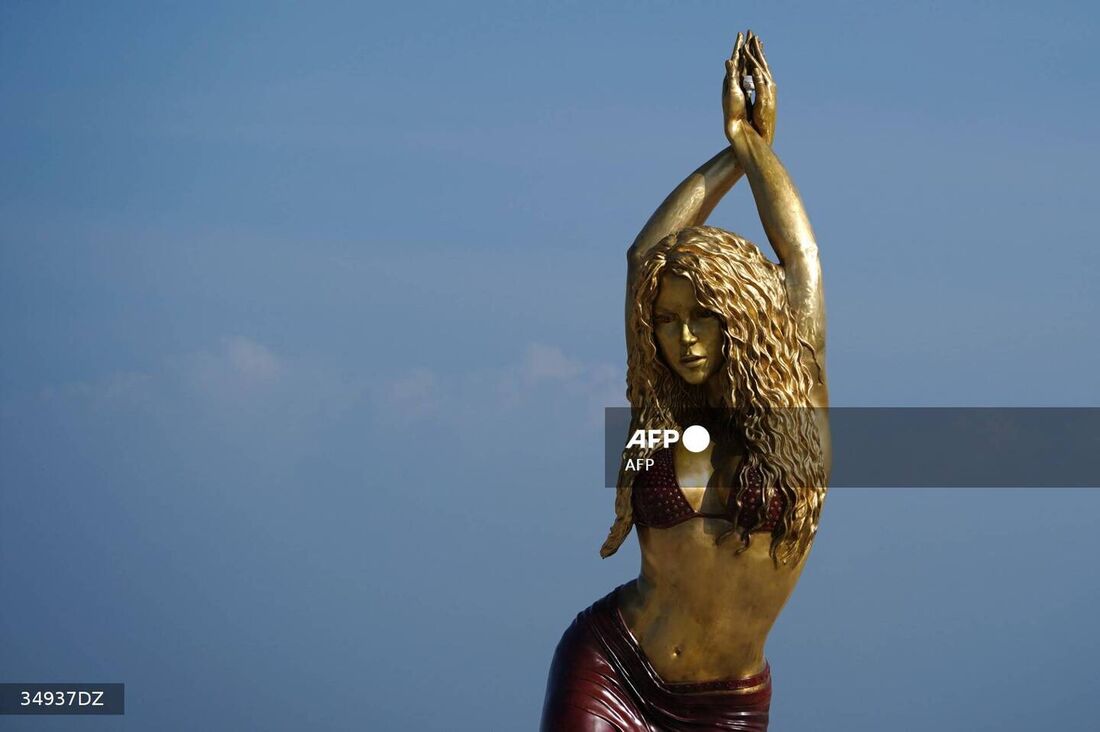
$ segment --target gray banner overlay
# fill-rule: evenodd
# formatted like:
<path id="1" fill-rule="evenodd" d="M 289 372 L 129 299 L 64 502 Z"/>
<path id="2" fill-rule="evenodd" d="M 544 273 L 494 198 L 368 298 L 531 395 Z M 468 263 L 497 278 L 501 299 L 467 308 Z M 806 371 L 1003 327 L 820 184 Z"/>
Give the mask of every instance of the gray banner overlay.
<path id="1" fill-rule="evenodd" d="M 833 459 L 830 487 L 1100 487 L 1100 408 L 966 408 L 836 407 L 828 409 Z M 607 407 L 605 418 L 605 486 L 615 487 L 624 446 L 630 438 L 631 409 Z M 715 424 L 727 420 L 714 410 L 692 421 Z"/>
<path id="2" fill-rule="evenodd" d="M 86 683 L 0 683 L 0 715 L 124 715 L 124 684 L 115 683 L 90 684 Z"/>

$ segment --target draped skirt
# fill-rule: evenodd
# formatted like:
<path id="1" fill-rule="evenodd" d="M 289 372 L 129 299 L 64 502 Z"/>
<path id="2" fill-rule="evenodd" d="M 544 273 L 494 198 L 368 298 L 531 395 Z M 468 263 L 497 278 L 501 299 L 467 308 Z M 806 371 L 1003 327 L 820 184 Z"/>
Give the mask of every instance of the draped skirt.
<path id="1" fill-rule="evenodd" d="M 542 732 L 636 732 L 722 730 L 749 732 L 767 732 L 771 691 L 770 669 L 766 667 L 760 674 L 740 679 L 695 683 L 667 683 L 660 678 L 628 629 L 618 608 L 618 588 L 580 613 L 565 632 L 555 651 L 547 685 L 541 725 Z"/>

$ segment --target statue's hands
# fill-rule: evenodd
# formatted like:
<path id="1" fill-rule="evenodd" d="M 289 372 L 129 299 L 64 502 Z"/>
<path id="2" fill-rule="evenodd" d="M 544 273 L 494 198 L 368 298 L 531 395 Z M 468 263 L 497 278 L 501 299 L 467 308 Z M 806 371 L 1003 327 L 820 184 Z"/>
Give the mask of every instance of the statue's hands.
<path id="1" fill-rule="evenodd" d="M 749 31 L 747 35 L 739 33 L 731 57 L 726 62 L 726 75 L 723 87 L 723 108 L 725 120 L 725 134 L 732 144 L 733 138 L 742 123 L 749 122 L 769 145 L 774 138 L 776 114 L 776 86 L 763 52 L 763 45 L 758 36 Z M 747 90 L 743 85 L 745 75 L 752 77 L 752 87 Z M 755 100 L 749 95 L 755 89 Z"/>
<path id="2" fill-rule="evenodd" d="M 741 86 L 741 80 L 744 66 L 743 55 L 745 44 L 745 37 L 739 31 L 731 57 L 725 62 L 726 70 L 722 96 L 725 134 L 731 144 L 740 126 L 751 118 L 748 103 L 748 98 Z"/>
<path id="3" fill-rule="evenodd" d="M 774 138 L 776 115 L 776 86 L 765 57 L 762 40 L 750 31 L 742 51 L 745 71 L 751 76 L 755 90 L 754 99 L 751 104 L 751 120 L 753 126 L 770 146 Z"/>

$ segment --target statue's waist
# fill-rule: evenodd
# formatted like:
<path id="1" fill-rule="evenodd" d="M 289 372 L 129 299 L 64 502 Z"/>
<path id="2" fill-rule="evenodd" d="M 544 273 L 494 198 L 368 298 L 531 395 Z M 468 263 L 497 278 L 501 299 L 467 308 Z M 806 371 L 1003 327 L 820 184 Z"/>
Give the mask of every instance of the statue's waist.
<path id="1" fill-rule="evenodd" d="M 624 622 L 640 648 L 661 677 L 668 682 L 692 682 L 749 676 L 760 672 L 764 666 L 764 648 L 767 636 L 782 607 L 782 603 L 759 605 L 720 593 L 713 594 L 703 603 L 688 597 L 651 593 L 647 596 L 624 589 L 619 608 Z"/>

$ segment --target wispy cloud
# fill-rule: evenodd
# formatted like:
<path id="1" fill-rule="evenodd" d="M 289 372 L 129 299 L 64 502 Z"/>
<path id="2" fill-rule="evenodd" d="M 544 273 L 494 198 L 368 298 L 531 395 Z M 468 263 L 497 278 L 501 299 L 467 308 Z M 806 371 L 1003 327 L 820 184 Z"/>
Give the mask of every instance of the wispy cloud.
<path id="1" fill-rule="evenodd" d="M 258 342 L 243 336 L 223 337 L 219 348 L 212 350 L 202 350 L 185 356 L 179 360 L 179 373 L 190 386 L 203 396 L 236 401 L 256 395 L 258 391 L 269 390 L 278 383 L 285 370 L 285 364 L 271 349 Z"/>
<path id="2" fill-rule="evenodd" d="M 495 368 L 480 368 L 461 373 L 441 373 L 431 369 L 421 368 L 380 384 L 377 404 L 386 412 L 380 416 L 388 421 L 408 425 L 426 421 L 444 423 L 457 429 L 471 425 L 513 420 L 545 421 L 549 416 L 587 427 L 602 425 L 604 407 L 624 405 L 623 371 L 608 364 L 587 362 L 570 356 L 558 347 L 543 343 L 531 343 L 511 362 Z"/>
<path id="3" fill-rule="evenodd" d="M 443 404 L 443 398 L 440 390 L 439 377 L 428 368 L 417 368 L 407 375 L 399 377 L 386 384 L 380 396 L 380 403 L 390 416 L 397 418 L 404 423 L 437 416 Z"/>
<path id="4" fill-rule="evenodd" d="M 527 348 L 522 360 L 521 374 L 524 380 L 530 383 L 537 383 L 543 381 L 564 381 L 577 378 L 585 371 L 584 365 L 578 361 L 568 358 L 559 348 L 539 343 L 532 343 Z"/>
<path id="5" fill-rule="evenodd" d="M 404 432 L 431 425 L 456 433 L 508 424 L 515 430 L 599 431 L 605 407 L 624 405 L 623 370 L 606 363 L 588 362 L 547 343 L 529 343 L 508 364 L 451 372 L 421 366 L 387 377 L 365 373 L 353 374 L 300 358 L 292 358 L 249 336 L 237 335 L 222 338 L 216 345 L 166 359 L 161 366 L 148 372 L 124 371 L 99 379 L 42 388 L 40 395 L 62 410 L 91 416 L 111 410 L 111 420 L 131 414 L 171 415 L 173 430 L 210 431 L 233 445 L 279 445 L 288 450 L 308 449 L 319 433 L 398 427 Z"/>

